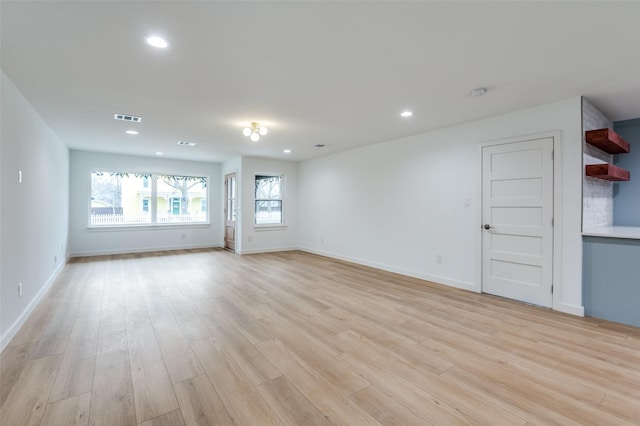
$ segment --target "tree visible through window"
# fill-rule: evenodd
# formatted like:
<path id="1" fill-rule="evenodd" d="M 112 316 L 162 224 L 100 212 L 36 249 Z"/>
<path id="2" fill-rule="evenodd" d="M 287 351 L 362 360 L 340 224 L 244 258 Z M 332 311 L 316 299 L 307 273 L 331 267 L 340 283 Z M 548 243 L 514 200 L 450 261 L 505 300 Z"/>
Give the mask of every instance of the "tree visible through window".
<path id="1" fill-rule="evenodd" d="M 90 226 L 139 225 L 173 223 L 183 224 L 208 222 L 208 216 L 205 208 L 207 197 L 207 178 L 194 176 L 158 175 L 147 173 L 138 173 L 99 171 L 91 171 L 91 195 Z M 152 197 L 153 192 L 156 196 Z"/>
<path id="2" fill-rule="evenodd" d="M 193 222 L 198 215 L 202 220 L 196 221 L 206 221 L 206 210 L 202 210 L 202 205 L 201 200 L 206 198 L 206 178 L 202 177 L 159 175 L 157 178 L 158 196 L 157 211 L 157 219 L 159 223 L 176 223 Z M 160 202 L 161 199 L 166 200 L 165 204 Z"/>
<path id="3" fill-rule="evenodd" d="M 282 209 L 282 185 L 283 177 L 279 175 L 255 175 L 255 224 L 261 225 L 272 224 L 283 224 Z"/>

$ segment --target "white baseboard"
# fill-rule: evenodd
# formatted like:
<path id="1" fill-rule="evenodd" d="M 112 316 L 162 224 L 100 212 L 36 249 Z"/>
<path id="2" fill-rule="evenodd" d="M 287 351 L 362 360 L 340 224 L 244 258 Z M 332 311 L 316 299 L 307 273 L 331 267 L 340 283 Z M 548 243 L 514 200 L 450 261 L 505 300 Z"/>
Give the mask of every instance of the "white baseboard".
<path id="1" fill-rule="evenodd" d="M 326 257 L 337 259 L 370 267 L 382 270 L 428 281 L 439 284 L 475 292 L 479 292 L 478 286 L 473 283 L 471 283 L 455 280 L 440 276 L 418 272 L 376 262 L 372 262 L 367 260 L 354 257 L 339 255 L 334 253 L 301 247 L 298 250 Z"/>
<path id="2" fill-rule="evenodd" d="M 58 266 L 52 273 L 40 290 L 24 310 L 0 339 L 0 352 L 2 352 L 12 339 L 18 332 L 26 320 L 47 292 L 71 257 L 67 256 L 64 262 L 60 262 Z"/>
<path id="3" fill-rule="evenodd" d="M 265 253 L 276 252 L 288 251 L 301 250 L 297 247 L 281 247 L 279 248 L 260 249 L 246 250 L 241 250 L 235 252 L 240 255 L 253 254 Z"/>
<path id="4" fill-rule="evenodd" d="M 371 267 L 432 282 L 466 290 L 478 293 L 482 293 L 479 285 L 450 279 L 445 277 L 434 275 L 421 273 L 391 266 L 353 257 L 340 255 L 333 253 L 303 247 L 298 250 L 310 253 Z M 584 316 L 584 307 L 565 303 L 561 303 L 552 309 L 565 313 L 578 316 Z"/>
<path id="5" fill-rule="evenodd" d="M 557 310 L 557 311 L 578 316 L 584 317 L 585 315 L 585 310 L 584 306 L 579 306 L 568 304 L 561 303 L 556 306 L 555 305 L 553 309 Z"/>
<path id="6" fill-rule="evenodd" d="M 222 248 L 223 244 L 206 244 L 204 245 L 189 245 L 167 246 L 140 248 L 130 248 L 110 250 L 84 251 L 78 251 L 71 253 L 70 257 L 86 257 L 106 255 L 141 253 L 148 253 L 161 251 L 194 249 L 207 248 Z"/>

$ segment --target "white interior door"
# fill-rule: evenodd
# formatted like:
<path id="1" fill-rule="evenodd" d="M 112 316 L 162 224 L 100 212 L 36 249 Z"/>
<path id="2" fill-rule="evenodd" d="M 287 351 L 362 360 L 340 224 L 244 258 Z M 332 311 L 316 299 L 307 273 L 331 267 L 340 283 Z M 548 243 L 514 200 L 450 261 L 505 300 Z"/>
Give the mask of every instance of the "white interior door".
<path id="1" fill-rule="evenodd" d="M 482 147 L 482 200 L 483 232 L 482 288 L 484 292 L 547 307 L 552 306 L 553 232 L 553 137 Z"/>

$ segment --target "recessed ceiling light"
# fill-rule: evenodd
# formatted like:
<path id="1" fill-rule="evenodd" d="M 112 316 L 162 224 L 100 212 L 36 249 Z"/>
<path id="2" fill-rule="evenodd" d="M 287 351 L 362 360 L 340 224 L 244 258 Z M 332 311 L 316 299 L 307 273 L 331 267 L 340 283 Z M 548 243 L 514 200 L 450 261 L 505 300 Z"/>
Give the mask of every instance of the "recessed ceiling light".
<path id="1" fill-rule="evenodd" d="M 163 155 L 163 152 L 158 152 L 160 151 L 156 152 L 155 151 L 155 155 L 156 155 L 160 156 Z"/>
<path id="2" fill-rule="evenodd" d="M 470 93 L 471 96 L 476 97 L 483 96 L 487 94 L 488 93 L 488 89 L 483 87 L 479 88 L 477 88 L 472 90 Z"/>
<path id="3" fill-rule="evenodd" d="M 402 117 L 406 117 L 404 118 L 411 117 L 413 114 L 413 112 L 406 110 L 408 111 L 404 111 L 400 114 L 401 116 Z"/>
<path id="4" fill-rule="evenodd" d="M 131 135 L 135 135 L 139 134 L 139 132 L 134 130 L 128 130 L 124 132 Z"/>
<path id="5" fill-rule="evenodd" d="M 183 146 L 196 146 L 196 143 L 194 142 L 182 141 L 178 141 L 177 144 Z"/>
<path id="6" fill-rule="evenodd" d="M 282 152 L 286 153 L 290 153 L 293 152 L 289 149 L 286 149 Z"/>
<path id="7" fill-rule="evenodd" d="M 149 45 L 157 48 L 164 49 L 168 47 L 169 45 L 167 41 L 163 38 L 158 36 L 148 36 L 144 39 Z"/>

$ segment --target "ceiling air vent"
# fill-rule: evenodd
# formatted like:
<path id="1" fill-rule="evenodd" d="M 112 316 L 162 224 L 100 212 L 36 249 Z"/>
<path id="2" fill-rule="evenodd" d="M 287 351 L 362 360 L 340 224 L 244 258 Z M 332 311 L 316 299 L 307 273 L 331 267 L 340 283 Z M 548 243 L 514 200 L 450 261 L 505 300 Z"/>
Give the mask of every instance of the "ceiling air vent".
<path id="1" fill-rule="evenodd" d="M 322 148 L 326 146 L 323 144 L 317 144 L 313 146 L 317 148 Z"/>
<path id="2" fill-rule="evenodd" d="M 137 116 L 116 113 L 114 115 L 114 119 L 119 120 L 131 122 L 140 122 L 142 118 L 138 116 Z"/>
<path id="3" fill-rule="evenodd" d="M 177 144 L 183 146 L 194 146 L 197 144 L 194 142 L 182 141 L 178 141 Z"/>

